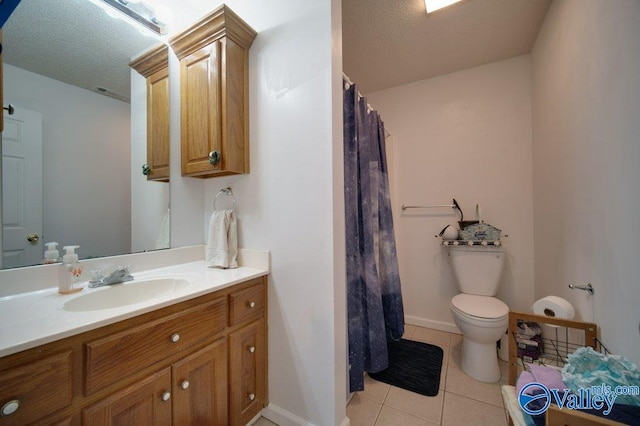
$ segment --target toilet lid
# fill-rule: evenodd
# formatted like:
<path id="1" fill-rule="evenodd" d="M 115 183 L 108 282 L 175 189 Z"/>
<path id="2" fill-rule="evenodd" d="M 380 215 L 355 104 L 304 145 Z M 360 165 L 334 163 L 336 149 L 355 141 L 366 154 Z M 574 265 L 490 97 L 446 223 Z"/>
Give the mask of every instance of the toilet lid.
<path id="1" fill-rule="evenodd" d="M 493 297 L 467 294 L 458 294 L 452 298 L 451 303 L 457 309 L 462 312 L 475 317 L 491 319 L 495 318 L 499 318 L 507 315 L 509 311 L 508 307 L 505 303 L 498 299 Z"/>

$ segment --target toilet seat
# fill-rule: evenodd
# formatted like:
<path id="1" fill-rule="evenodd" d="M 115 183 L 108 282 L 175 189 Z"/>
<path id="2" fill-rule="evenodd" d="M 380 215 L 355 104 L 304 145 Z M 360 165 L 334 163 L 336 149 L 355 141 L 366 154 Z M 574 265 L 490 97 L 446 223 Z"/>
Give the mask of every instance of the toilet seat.
<path id="1" fill-rule="evenodd" d="M 505 303 L 495 297 L 474 295 L 470 294 L 458 294 L 451 299 L 451 309 L 462 315 L 474 318 L 479 320 L 490 321 L 502 320 L 508 316 L 509 308 Z"/>

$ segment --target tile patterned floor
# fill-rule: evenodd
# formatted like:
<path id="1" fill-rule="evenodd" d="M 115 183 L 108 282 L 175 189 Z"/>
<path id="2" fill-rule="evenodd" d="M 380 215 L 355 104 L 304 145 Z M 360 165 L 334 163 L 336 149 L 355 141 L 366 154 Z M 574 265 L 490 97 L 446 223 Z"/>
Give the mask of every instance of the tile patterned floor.
<path id="1" fill-rule="evenodd" d="M 462 336 L 431 329 L 406 325 L 404 338 L 437 345 L 444 350 L 443 366 L 441 375 L 440 390 L 436 397 L 427 397 L 365 377 L 365 390 L 354 394 L 347 408 L 347 414 L 351 421 L 351 426 L 431 426 L 435 425 L 452 426 L 472 425 L 477 426 L 506 426 L 508 423 L 500 392 L 500 384 L 506 384 L 508 371 L 506 362 L 501 362 L 502 379 L 495 383 L 481 383 L 467 376 L 461 369 L 461 358 Z"/>
<path id="2" fill-rule="evenodd" d="M 500 361 L 502 376 L 498 383 L 481 383 L 467 376 L 461 369 L 462 335 L 450 333 L 406 324 L 403 338 L 437 345 L 443 349 L 444 354 L 439 393 L 434 397 L 427 397 L 365 377 L 365 390 L 354 394 L 347 407 L 347 413 L 351 426 L 432 426 L 436 425 L 449 426 L 508 426 L 507 414 L 502 402 L 500 386 L 507 383 L 508 377 L 507 362 Z M 264 418 L 260 418 L 252 426 L 278 426 Z"/>

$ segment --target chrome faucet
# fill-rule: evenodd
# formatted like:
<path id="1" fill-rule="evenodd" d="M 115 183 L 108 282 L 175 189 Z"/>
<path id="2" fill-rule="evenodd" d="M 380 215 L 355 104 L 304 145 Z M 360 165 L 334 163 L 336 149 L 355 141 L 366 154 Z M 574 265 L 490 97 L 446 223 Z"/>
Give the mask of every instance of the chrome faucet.
<path id="1" fill-rule="evenodd" d="M 89 287 L 93 288 L 111 285 L 133 280 L 135 278 L 129 273 L 128 266 L 118 266 L 113 272 L 106 277 L 102 276 L 101 271 L 95 271 L 95 277 L 89 283 Z"/>

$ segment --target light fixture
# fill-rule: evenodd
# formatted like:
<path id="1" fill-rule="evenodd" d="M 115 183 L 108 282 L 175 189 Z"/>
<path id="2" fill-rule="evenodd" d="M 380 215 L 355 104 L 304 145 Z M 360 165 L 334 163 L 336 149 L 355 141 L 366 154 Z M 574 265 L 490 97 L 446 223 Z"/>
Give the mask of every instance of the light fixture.
<path id="1" fill-rule="evenodd" d="M 100 0 L 128 16 L 130 18 L 143 25 L 159 35 L 164 35 L 168 33 L 167 25 L 158 19 L 154 10 L 138 0 Z"/>
<path id="2" fill-rule="evenodd" d="M 431 13 L 435 11 L 443 8 L 458 2 L 462 0 L 425 0 L 425 4 L 427 13 Z"/>

